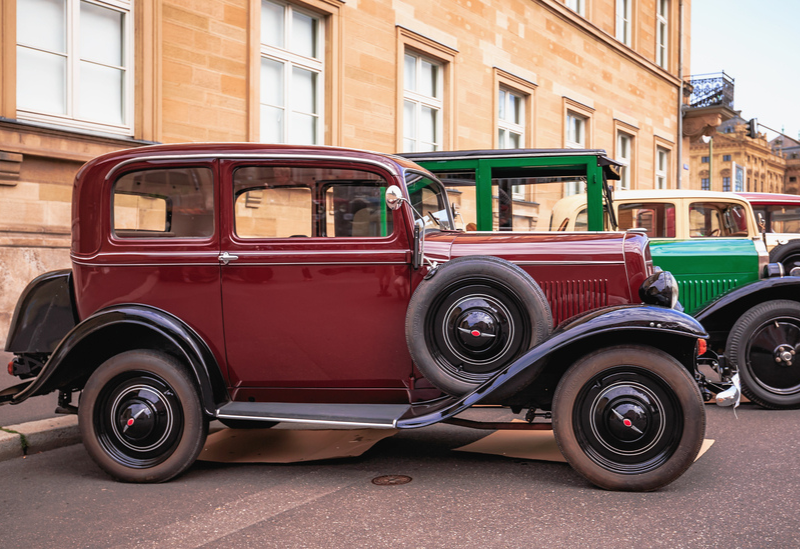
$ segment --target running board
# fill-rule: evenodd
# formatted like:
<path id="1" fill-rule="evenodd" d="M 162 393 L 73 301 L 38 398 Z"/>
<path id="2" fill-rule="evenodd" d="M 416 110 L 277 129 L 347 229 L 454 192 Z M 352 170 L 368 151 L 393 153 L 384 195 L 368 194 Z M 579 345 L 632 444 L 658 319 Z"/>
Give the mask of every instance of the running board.
<path id="1" fill-rule="evenodd" d="M 220 419 L 231 419 L 274 422 L 287 422 L 377 428 L 396 428 L 396 421 L 408 412 L 410 405 L 406 404 L 346 404 L 326 403 L 230 402 L 218 408 L 216 417 Z"/>

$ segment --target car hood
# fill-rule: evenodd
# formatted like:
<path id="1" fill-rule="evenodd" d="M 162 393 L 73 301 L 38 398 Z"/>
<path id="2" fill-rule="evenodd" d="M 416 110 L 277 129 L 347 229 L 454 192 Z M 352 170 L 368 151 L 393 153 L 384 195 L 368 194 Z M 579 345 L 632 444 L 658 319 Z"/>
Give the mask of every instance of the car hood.
<path id="1" fill-rule="evenodd" d="M 564 232 L 525 233 L 511 232 L 477 232 L 433 231 L 426 234 L 424 248 L 425 255 L 432 260 L 443 261 L 463 256 L 480 255 L 492 255 L 517 263 L 521 262 L 576 263 L 594 263 L 623 262 L 626 251 L 635 249 L 642 250 L 647 242 L 647 237 L 639 233 L 609 232 L 578 232 L 574 233 Z"/>

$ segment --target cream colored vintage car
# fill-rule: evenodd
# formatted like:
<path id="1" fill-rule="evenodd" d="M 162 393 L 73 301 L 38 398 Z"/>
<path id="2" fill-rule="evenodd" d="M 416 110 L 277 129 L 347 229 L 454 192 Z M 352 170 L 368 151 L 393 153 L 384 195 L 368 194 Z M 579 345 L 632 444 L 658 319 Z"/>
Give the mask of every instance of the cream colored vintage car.
<path id="1" fill-rule="evenodd" d="M 772 232 L 777 229 L 794 225 L 773 223 L 750 201 L 751 197 L 758 198 L 763 201 L 769 196 L 782 197 L 787 195 L 741 194 L 723 192 L 688 190 L 637 190 L 613 192 L 614 207 L 619 229 L 645 229 L 650 239 L 675 239 L 682 240 L 708 238 L 731 238 L 744 237 L 757 241 L 763 241 L 769 254 L 769 262 L 782 264 L 787 275 L 794 267 L 800 267 L 800 232 Z M 554 206 L 551 219 L 551 230 L 586 230 L 586 201 L 584 195 L 575 195 L 561 200 Z M 761 220 L 766 222 L 766 230 L 762 235 Z M 794 197 L 795 201 L 792 205 L 797 208 L 798 197 Z M 607 217 L 605 227 L 610 228 Z M 776 201 L 764 202 L 771 204 Z"/>
<path id="2" fill-rule="evenodd" d="M 746 237 L 759 238 L 760 234 L 752 208 L 747 200 L 731 193 L 704 191 L 643 190 L 639 191 L 614 191 L 613 199 L 619 230 L 644 229 L 650 238 L 674 238 L 678 239 Z M 585 221 L 586 200 L 584 195 L 576 195 L 560 200 L 553 208 L 551 226 L 552 230 L 586 230 Z"/>

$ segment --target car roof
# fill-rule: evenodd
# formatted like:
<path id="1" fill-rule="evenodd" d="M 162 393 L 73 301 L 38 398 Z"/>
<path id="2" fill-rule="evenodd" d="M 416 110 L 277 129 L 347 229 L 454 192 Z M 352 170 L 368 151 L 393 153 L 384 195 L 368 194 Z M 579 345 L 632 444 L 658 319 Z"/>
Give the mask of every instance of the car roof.
<path id="1" fill-rule="evenodd" d="M 641 190 L 619 191 L 615 190 L 613 196 L 615 200 L 648 199 L 692 199 L 736 201 L 741 201 L 742 197 L 734 193 L 713 191 L 661 189 L 655 190 Z"/>
<path id="2" fill-rule="evenodd" d="M 782 204 L 786 203 L 793 204 L 800 204 L 800 196 L 791 194 L 767 193 L 736 193 L 752 203 L 761 204 Z"/>
<path id="3" fill-rule="evenodd" d="M 613 196 L 614 201 L 670 199 L 688 199 L 719 200 L 739 202 L 744 202 L 743 197 L 733 193 L 712 191 L 684 190 L 651 190 L 644 190 L 614 191 Z M 586 202 L 586 194 L 579 194 L 560 199 L 559 204 L 573 208 L 582 203 Z"/>
<path id="4" fill-rule="evenodd" d="M 519 158 L 552 156 L 559 157 L 582 156 L 597 156 L 603 159 L 602 165 L 613 165 L 622 166 L 619 162 L 608 157 L 606 151 L 602 149 L 481 149 L 477 150 L 437 151 L 433 152 L 399 153 L 405 157 L 416 161 L 437 160 L 449 160 L 467 158 Z"/>
<path id="5" fill-rule="evenodd" d="M 398 165 L 404 169 L 421 169 L 414 162 L 402 157 L 391 154 L 341 147 L 271 144 L 244 142 L 239 143 L 221 142 L 218 143 L 194 143 L 160 144 L 111 152 L 93 159 L 83 166 L 81 173 L 103 164 L 106 171 L 103 175 L 109 175 L 122 165 L 140 160 L 165 157 L 174 159 L 198 157 L 217 158 L 254 158 L 278 155 L 301 158 L 305 156 L 324 156 L 329 155 L 339 160 L 362 160 L 382 165 L 394 172 Z"/>

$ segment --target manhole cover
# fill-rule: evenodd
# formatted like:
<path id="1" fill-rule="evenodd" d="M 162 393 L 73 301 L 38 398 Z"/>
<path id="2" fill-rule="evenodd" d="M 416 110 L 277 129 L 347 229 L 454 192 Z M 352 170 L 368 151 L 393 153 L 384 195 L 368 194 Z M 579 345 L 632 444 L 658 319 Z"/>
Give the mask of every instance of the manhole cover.
<path id="1" fill-rule="evenodd" d="M 411 477 L 404 475 L 384 475 L 372 479 L 372 483 L 378 485 L 399 485 L 409 483 L 412 479 Z"/>

